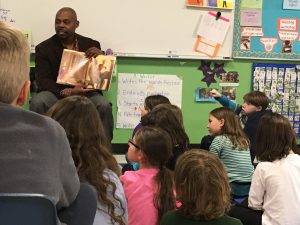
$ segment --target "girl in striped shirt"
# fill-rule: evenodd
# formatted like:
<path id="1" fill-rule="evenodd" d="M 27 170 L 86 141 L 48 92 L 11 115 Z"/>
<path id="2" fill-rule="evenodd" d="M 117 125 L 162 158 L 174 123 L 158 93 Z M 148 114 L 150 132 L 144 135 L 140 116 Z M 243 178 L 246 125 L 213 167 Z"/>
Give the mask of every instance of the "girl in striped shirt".
<path id="1" fill-rule="evenodd" d="M 233 197 L 244 197 L 248 196 L 249 191 L 251 183 L 252 174 L 254 169 L 251 160 L 249 148 L 249 141 L 242 129 L 241 125 L 237 116 L 232 110 L 224 107 L 220 107 L 215 109 L 210 112 L 209 117 L 209 122 L 207 128 L 211 135 L 215 136 L 215 137 L 209 149 L 211 153 L 216 154 L 223 162 L 225 166 L 227 171 Z"/>

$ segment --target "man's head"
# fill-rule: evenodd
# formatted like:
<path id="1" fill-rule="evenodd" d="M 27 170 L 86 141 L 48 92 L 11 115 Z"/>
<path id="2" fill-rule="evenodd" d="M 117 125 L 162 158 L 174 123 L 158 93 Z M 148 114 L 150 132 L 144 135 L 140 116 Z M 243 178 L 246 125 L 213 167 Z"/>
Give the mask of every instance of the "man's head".
<path id="1" fill-rule="evenodd" d="M 252 91 L 254 92 L 250 92 L 245 95 L 244 94 L 243 100 L 244 98 L 244 102 L 242 105 L 242 112 L 244 115 L 248 115 L 254 112 L 259 111 L 265 110 L 268 107 L 269 103 L 268 97 L 265 94 L 265 93 L 258 91 Z"/>
<path id="2" fill-rule="evenodd" d="M 76 29 L 79 25 L 79 21 L 77 19 L 77 15 L 73 8 L 65 7 L 63 8 L 61 8 L 57 13 L 55 19 L 55 30 L 57 35 L 63 40 L 73 40 L 74 34 Z"/>
<path id="3" fill-rule="evenodd" d="M 17 105 L 22 105 L 26 102 L 28 90 L 30 85 L 29 76 L 29 46 L 27 41 L 24 35 L 18 30 L 0 21 L 0 101 L 8 104 Z"/>

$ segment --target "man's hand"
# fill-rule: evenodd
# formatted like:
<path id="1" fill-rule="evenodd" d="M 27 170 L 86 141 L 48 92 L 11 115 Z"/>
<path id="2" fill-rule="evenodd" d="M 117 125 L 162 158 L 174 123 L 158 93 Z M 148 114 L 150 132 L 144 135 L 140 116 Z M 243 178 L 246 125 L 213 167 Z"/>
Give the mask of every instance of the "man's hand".
<path id="1" fill-rule="evenodd" d="M 215 97 L 221 97 L 221 93 L 220 93 L 216 90 L 214 89 L 209 92 L 210 96 Z"/>
<path id="2" fill-rule="evenodd" d="M 80 95 L 84 93 L 85 92 L 89 91 L 90 90 L 83 88 L 86 86 L 82 85 L 76 85 L 78 86 L 74 86 L 73 88 L 66 88 L 61 91 L 61 95 L 65 96 L 65 97 L 73 95 Z"/>
<path id="3" fill-rule="evenodd" d="M 93 47 L 89 48 L 87 51 L 86 49 L 85 56 L 88 58 L 97 57 L 99 55 L 104 55 L 104 52 L 101 50 L 95 47 Z"/>

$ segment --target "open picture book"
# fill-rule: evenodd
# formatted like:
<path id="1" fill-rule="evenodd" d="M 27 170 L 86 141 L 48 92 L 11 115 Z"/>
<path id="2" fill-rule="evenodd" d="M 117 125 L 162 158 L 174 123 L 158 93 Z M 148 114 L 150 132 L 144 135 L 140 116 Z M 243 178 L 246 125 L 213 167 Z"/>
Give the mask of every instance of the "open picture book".
<path id="1" fill-rule="evenodd" d="M 58 76 L 56 82 L 60 84 L 74 85 L 75 86 L 84 84 L 86 89 L 97 89 L 105 91 L 109 89 L 114 69 L 115 68 L 116 56 L 108 55 L 100 55 L 95 58 L 91 58 L 89 59 L 85 57 L 85 53 L 66 49 L 64 49 L 62 57 Z"/>

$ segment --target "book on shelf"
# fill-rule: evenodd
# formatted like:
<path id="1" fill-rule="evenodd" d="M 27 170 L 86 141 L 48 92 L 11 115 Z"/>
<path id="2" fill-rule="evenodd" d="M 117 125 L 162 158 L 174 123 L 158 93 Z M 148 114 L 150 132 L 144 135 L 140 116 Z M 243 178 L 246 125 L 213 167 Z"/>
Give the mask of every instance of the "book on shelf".
<path id="1" fill-rule="evenodd" d="M 116 56 L 110 55 L 100 55 L 95 58 L 86 58 L 84 52 L 81 52 L 72 50 L 64 49 L 60 65 L 58 77 L 56 82 L 60 84 L 64 84 L 76 86 L 79 85 L 84 85 L 86 89 L 96 89 L 105 91 L 109 89 L 111 82 L 112 76 L 115 66 L 116 60 Z"/>

